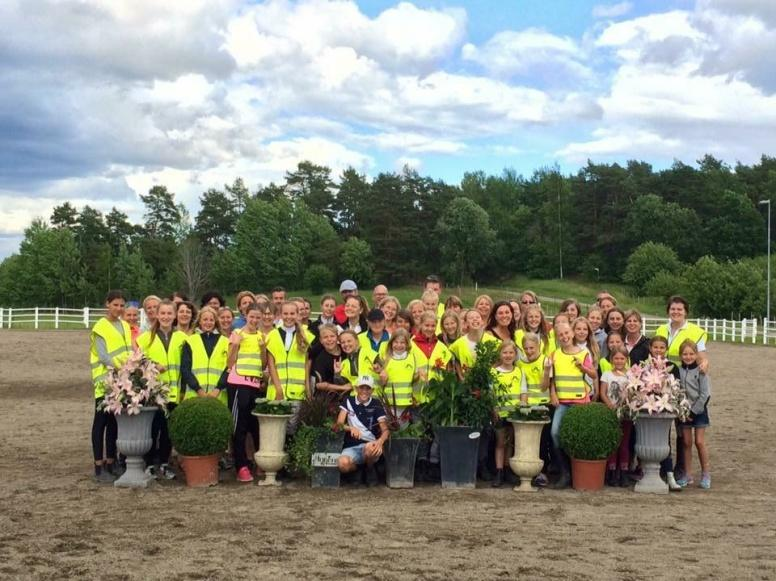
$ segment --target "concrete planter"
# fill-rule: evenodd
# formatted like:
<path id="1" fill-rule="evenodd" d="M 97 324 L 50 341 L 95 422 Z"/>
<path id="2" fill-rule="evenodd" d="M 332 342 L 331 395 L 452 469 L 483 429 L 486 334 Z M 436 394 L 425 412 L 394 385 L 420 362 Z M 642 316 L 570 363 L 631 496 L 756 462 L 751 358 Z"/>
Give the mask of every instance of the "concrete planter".
<path id="1" fill-rule="evenodd" d="M 398 437 L 391 437 L 388 441 L 385 457 L 386 471 L 386 485 L 390 488 L 414 488 L 414 472 L 418 449 L 420 442 L 420 438 Z"/>
<path id="2" fill-rule="evenodd" d="M 440 449 L 441 475 L 442 488 L 476 488 L 476 482 L 480 431 L 470 427 L 437 427 L 436 432 Z"/>
<path id="3" fill-rule="evenodd" d="M 265 478 L 257 483 L 261 486 L 281 486 L 276 479 L 277 472 L 285 465 L 288 455 L 284 450 L 287 425 L 292 415 L 279 415 L 253 413 L 259 420 L 260 444 L 259 449 L 254 455 L 255 463 L 265 472 Z"/>
<path id="4" fill-rule="evenodd" d="M 158 408 L 154 406 L 140 407 L 140 413 L 135 415 L 129 415 L 125 413 L 115 415 L 118 428 L 117 448 L 119 453 L 126 456 L 126 472 L 114 482 L 114 487 L 146 488 L 151 479 L 144 472 L 144 456 L 150 449 L 152 445 L 152 425 L 155 414 Z"/>
<path id="5" fill-rule="evenodd" d="M 535 492 L 539 490 L 531 484 L 533 478 L 539 474 L 543 466 L 543 462 L 540 456 L 540 446 L 542 430 L 549 420 L 542 422 L 509 420 L 513 427 L 515 445 L 514 456 L 509 459 L 510 468 L 520 479 L 520 484 L 514 487 L 513 491 L 524 492 Z"/>
<path id="6" fill-rule="evenodd" d="M 668 494 L 670 488 L 660 477 L 660 462 L 670 454 L 670 444 L 669 439 L 671 426 L 676 416 L 667 413 L 652 415 L 641 412 L 635 421 L 636 435 L 636 442 L 635 451 L 642 463 L 643 477 L 634 487 L 634 492 L 664 494 Z"/>

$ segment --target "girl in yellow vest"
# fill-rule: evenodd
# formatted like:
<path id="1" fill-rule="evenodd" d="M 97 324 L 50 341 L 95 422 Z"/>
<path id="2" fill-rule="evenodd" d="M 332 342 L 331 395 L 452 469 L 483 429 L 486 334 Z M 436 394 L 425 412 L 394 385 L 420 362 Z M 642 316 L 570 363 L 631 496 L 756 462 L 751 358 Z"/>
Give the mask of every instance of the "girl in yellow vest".
<path id="1" fill-rule="evenodd" d="M 434 333 L 437 327 L 435 311 L 425 311 L 421 316 L 421 324 L 419 332 L 411 337 L 411 350 L 416 362 L 418 379 L 414 387 L 414 396 L 418 403 L 424 403 L 428 401 L 425 388 L 431 379 L 441 380 L 443 371 L 449 369 L 452 359 L 452 354 L 448 348 Z"/>
<path id="2" fill-rule="evenodd" d="M 381 302 L 378 306 L 383 312 L 385 316 L 385 330 L 391 335 L 397 327 L 396 316 L 401 309 L 401 305 L 397 298 L 393 296 L 389 296 L 384 299 Z"/>
<path id="3" fill-rule="evenodd" d="M 228 339 L 219 333 L 217 314 L 213 307 L 205 306 L 199 313 L 197 323 L 200 332 L 190 335 L 182 348 L 181 363 L 181 385 L 185 387 L 184 400 L 196 397 L 214 397 L 227 406 L 226 380 L 227 376 L 227 359 L 229 344 Z"/>
<path id="4" fill-rule="evenodd" d="M 441 318 L 441 331 L 438 335 L 438 339 L 449 348 L 461 335 L 460 326 L 460 319 L 458 314 L 453 311 L 446 311 Z"/>
<path id="5" fill-rule="evenodd" d="M 343 380 L 343 386 L 346 382 L 350 387 L 350 395 L 355 395 L 356 391 L 356 381 L 359 376 L 367 374 L 377 375 L 372 373 L 372 363 L 365 360 L 362 356 L 358 336 L 353 330 L 345 330 L 340 333 L 338 338 L 343 356 L 339 362 L 334 362 L 335 381 Z"/>
<path id="6" fill-rule="evenodd" d="M 551 329 L 545 320 L 543 312 L 540 306 L 536 304 L 528 304 L 523 309 L 519 327 L 516 333 L 516 342 L 518 346 L 522 344 L 523 336 L 527 333 L 536 333 L 540 338 L 540 342 L 541 350 L 544 355 L 548 355 L 555 350 L 555 331 Z"/>
<path id="7" fill-rule="evenodd" d="M 495 379 L 502 387 L 504 393 L 508 398 L 504 404 L 494 411 L 495 427 L 495 456 L 496 474 L 492 483 L 492 487 L 502 487 L 503 481 L 507 430 L 510 426 L 506 419 L 511 412 L 522 402 L 527 402 L 527 390 L 526 381 L 519 367 L 515 365 L 518 355 L 518 351 L 514 342 L 508 339 L 502 342 L 499 351 L 499 360 L 494 367 Z"/>
<path id="8" fill-rule="evenodd" d="M 387 344 L 385 361 L 379 374 L 380 395 L 384 397 L 388 405 L 395 408 L 398 417 L 402 419 L 405 423 L 410 421 L 409 408 L 416 403 L 413 394 L 413 385 L 417 379 L 417 367 L 414 356 L 410 351 L 410 336 L 407 331 L 400 329 L 393 334 Z"/>
<path id="9" fill-rule="evenodd" d="M 460 337 L 450 346 L 450 350 L 453 355 L 455 363 L 455 369 L 458 376 L 462 381 L 465 371 L 473 365 L 476 359 L 475 349 L 477 344 L 482 341 L 497 341 L 491 336 L 485 335 L 483 329 L 483 320 L 479 311 L 473 309 L 466 312 L 464 317 L 464 321 L 468 330 L 466 334 Z"/>
<path id="10" fill-rule="evenodd" d="M 574 335 L 570 325 L 561 322 L 556 329 L 559 348 L 549 356 L 552 363 L 552 378 L 550 384 L 550 401 L 555 408 L 551 428 L 551 435 L 557 459 L 560 461 L 561 475 L 554 487 L 565 488 L 570 484 L 570 470 L 567 459 L 561 449 L 559 439 L 560 426 L 564 415 L 572 405 L 587 404 L 590 400 L 590 388 L 583 378 L 587 376 L 597 380 L 597 374 L 589 351 L 574 344 Z"/>
<path id="11" fill-rule="evenodd" d="M 180 371 L 183 345 L 187 342 L 187 336 L 183 333 L 173 329 L 176 306 L 171 300 L 162 300 L 158 307 L 156 320 L 150 331 L 141 334 L 138 338 L 138 346 L 148 358 L 155 363 L 160 372 L 159 381 L 170 386 L 168 412 L 172 412 L 180 401 Z M 175 471 L 168 465 L 172 448 L 167 427 L 167 416 L 159 409 L 153 419 L 152 434 L 152 448 L 146 456 L 147 471 L 148 476 L 175 479 Z"/>
<path id="12" fill-rule="evenodd" d="M 255 451 L 259 448 L 258 420 L 252 414 L 257 399 L 266 393 L 266 385 L 262 383 L 263 373 L 263 363 L 266 359 L 264 338 L 258 327 L 261 320 L 261 313 L 258 306 L 254 302 L 245 309 L 245 325 L 230 334 L 227 364 L 229 371 L 227 382 L 228 405 L 233 416 L 233 436 L 232 445 L 237 481 L 250 483 L 253 479 L 246 451 L 246 437 L 251 434 Z"/>
<path id="13" fill-rule="evenodd" d="M 588 320 L 584 317 L 578 317 L 573 320 L 571 325 L 574 333 L 574 342 L 579 346 L 589 351 L 593 360 L 593 364 L 597 369 L 600 358 L 600 352 L 597 343 L 593 337 L 592 328 Z M 600 392 L 598 382 L 586 376 L 585 380 L 591 388 L 591 397 L 593 401 L 597 400 Z"/>
<path id="14" fill-rule="evenodd" d="M 114 415 L 98 409 L 106 394 L 106 382 L 110 368 L 117 368 L 124 364 L 132 352 L 132 339 L 129 325 L 121 319 L 125 306 L 124 294 L 119 290 L 113 290 L 108 293 L 105 303 L 107 310 L 107 315 L 99 320 L 92 329 L 90 336 L 90 360 L 94 390 L 95 408 L 91 434 L 94 459 L 94 469 L 95 479 L 99 482 L 109 483 L 119 476 L 119 468 L 116 462 L 117 425 Z"/>
<path id="15" fill-rule="evenodd" d="M 624 348 L 625 346 L 623 335 L 617 331 L 613 331 L 606 337 L 606 351 L 608 353 L 615 349 Z M 612 371 L 612 365 L 608 357 L 601 357 L 598 362 L 598 368 L 599 376 L 608 371 Z M 631 365 L 629 361 L 627 365 Z"/>
<path id="16" fill-rule="evenodd" d="M 342 395 L 341 402 L 352 389 L 350 380 L 343 377 L 341 372 L 343 359 L 348 359 L 346 355 L 339 344 L 337 330 L 335 324 L 325 323 L 318 328 L 318 340 L 321 345 L 311 363 L 311 370 L 310 375 L 313 388 L 317 391 L 322 391 Z M 353 332 L 348 331 L 343 333 L 349 336 Z"/>
<path id="17" fill-rule="evenodd" d="M 298 307 L 295 302 L 285 301 L 280 306 L 281 325 L 270 332 L 266 338 L 268 369 L 271 381 L 267 393 L 269 399 L 288 400 L 294 405 L 294 417 L 289 421 L 288 434 L 294 433 L 298 422 L 298 412 L 301 401 L 309 396 L 309 384 L 310 362 L 308 355 L 309 348 L 314 336 L 302 328 L 298 319 Z"/>
<path id="18" fill-rule="evenodd" d="M 549 405 L 550 362 L 548 357 L 541 352 L 541 340 L 539 336 L 533 333 L 528 333 L 523 336 L 522 345 L 523 358 L 519 359 L 518 365 L 522 372 L 526 382 L 526 403 L 532 406 Z M 548 482 L 546 471 L 551 458 L 551 449 L 552 443 L 550 435 L 550 424 L 544 424 L 542 431 L 540 445 L 540 456 L 544 462 L 542 471 L 534 480 L 533 485 L 538 486 L 546 486 Z"/>

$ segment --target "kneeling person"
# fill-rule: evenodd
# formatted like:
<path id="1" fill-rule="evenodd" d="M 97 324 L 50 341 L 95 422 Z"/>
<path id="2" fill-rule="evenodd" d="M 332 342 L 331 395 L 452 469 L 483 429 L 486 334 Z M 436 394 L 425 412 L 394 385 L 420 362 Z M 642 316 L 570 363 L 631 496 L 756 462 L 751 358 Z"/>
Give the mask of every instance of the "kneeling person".
<path id="1" fill-rule="evenodd" d="M 365 465 L 367 483 L 371 486 L 377 484 L 377 476 L 374 465 L 379 459 L 383 452 L 383 446 L 389 435 L 385 410 L 381 402 L 371 396 L 375 382 L 371 375 L 363 375 L 357 380 L 356 396 L 349 395 L 340 409 L 337 421 L 337 428 L 344 428 L 346 432 L 343 450 L 338 462 L 339 470 L 343 473 L 353 472 L 361 465 Z"/>

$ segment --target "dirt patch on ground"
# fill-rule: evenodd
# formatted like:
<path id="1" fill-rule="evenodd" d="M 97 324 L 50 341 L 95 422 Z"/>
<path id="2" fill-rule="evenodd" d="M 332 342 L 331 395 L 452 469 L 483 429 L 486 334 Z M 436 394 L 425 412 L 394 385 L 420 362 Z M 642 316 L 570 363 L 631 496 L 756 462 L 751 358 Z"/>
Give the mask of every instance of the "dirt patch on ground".
<path id="1" fill-rule="evenodd" d="M 212 490 L 189 490 L 177 482 L 160 484 L 146 491 L 121 490 L 92 483 L 90 437 L 92 403 L 88 369 L 88 335 L 82 331 L 1 331 L 0 340 L 0 578 L 203 579 L 294 577 L 304 579 L 365 578 L 398 579 L 658 579 L 776 579 L 775 423 L 770 419 L 776 406 L 776 353 L 773 349 L 715 344 L 709 349 L 713 367 L 712 426 L 708 433 L 713 469 L 713 490 L 705 491 L 695 488 L 665 497 L 643 496 L 621 489 L 592 494 L 547 491 L 527 496 L 486 487 L 472 491 L 446 491 L 432 485 L 405 491 L 347 488 L 334 492 L 313 490 L 299 482 L 274 491 L 235 483 L 231 474 Z"/>

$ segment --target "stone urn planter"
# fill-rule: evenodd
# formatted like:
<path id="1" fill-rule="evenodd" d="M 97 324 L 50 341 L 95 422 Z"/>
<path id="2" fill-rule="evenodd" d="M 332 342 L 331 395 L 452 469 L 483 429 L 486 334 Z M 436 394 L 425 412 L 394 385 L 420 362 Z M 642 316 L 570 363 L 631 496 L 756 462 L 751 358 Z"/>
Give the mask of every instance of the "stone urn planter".
<path id="1" fill-rule="evenodd" d="M 126 472 L 114 482 L 114 487 L 146 488 L 152 479 L 144 473 L 144 456 L 150 449 L 152 445 L 152 423 L 156 412 L 158 408 L 154 406 L 142 406 L 139 414 L 131 415 L 124 413 L 115 415 L 118 427 L 117 448 L 119 453 L 126 456 Z"/>
<path id="2" fill-rule="evenodd" d="M 436 427 L 436 434 L 439 442 L 441 470 L 441 482 L 443 488 L 475 488 L 479 447 L 480 431 L 473 427 Z"/>
<path id="3" fill-rule="evenodd" d="M 420 439 L 412 437 L 391 437 L 388 441 L 386 447 L 385 459 L 386 469 L 386 485 L 390 488 L 414 488 L 414 475 L 415 465 Z"/>
<path id="4" fill-rule="evenodd" d="M 289 455 L 284 451 L 286 431 L 288 422 L 292 415 L 263 414 L 252 412 L 258 418 L 260 437 L 260 444 L 259 449 L 254 455 L 257 466 L 265 472 L 265 479 L 257 481 L 259 486 L 280 486 L 276 478 L 277 473 L 285 464 Z"/>
<path id="5" fill-rule="evenodd" d="M 635 420 L 636 436 L 636 442 L 635 451 L 642 463 L 643 477 L 634 487 L 634 492 L 662 494 L 668 494 L 669 490 L 668 484 L 663 481 L 660 476 L 660 462 L 670 454 L 670 428 L 676 417 L 674 414 L 665 413 L 652 415 L 641 412 Z"/>
<path id="6" fill-rule="evenodd" d="M 509 459 L 510 468 L 520 479 L 520 484 L 514 487 L 513 491 L 524 492 L 535 492 L 539 490 L 530 483 L 541 471 L 544 463 L 540 456 L 540 446 L 542 430 L 549 421 L 529 421 L 509 420 L 513 427 L 515 447 L 514 456 Z"/>

